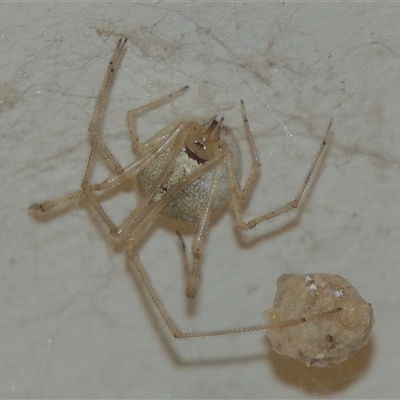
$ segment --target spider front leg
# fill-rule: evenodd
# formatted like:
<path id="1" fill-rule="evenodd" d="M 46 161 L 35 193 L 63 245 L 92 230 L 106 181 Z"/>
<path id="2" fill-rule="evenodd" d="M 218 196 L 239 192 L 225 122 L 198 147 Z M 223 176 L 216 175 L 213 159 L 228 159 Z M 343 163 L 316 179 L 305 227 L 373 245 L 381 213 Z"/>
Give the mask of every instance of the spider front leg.
<path id="1" fill-rule="evenodd" d="M 317 165 L 322 157 L 331 132 L 332 122 L 332 118 L 330 121 L 322 142 L 307 173 L 299 190 L 295 198 L 285 205 L 273 211 L 251 220 L 247 222 L 243 219 L 241 207 L 241 202 L 248 197 L 246 190 L 247 183 L 244 189 L 240 189 L 239 183 L 233 168 L 231 159 L 229 159 L 228 166 L 228 179 L 231 195 L 231 202 L 237 226 L 242 230 L 250 230 L 263 221 L 271 219 L 288 212 L 297 207 L 309 183 Z"/>
<path id="2" fill-rule="evenodd" d="M 110 165 L 113 173 L 117 175 L 123 174 L 124 170 L 117 160 L 108 148 L 103 141 L 101 136 L 104 119 L 105 110 L 109 101 L 111 91 L 117 71 L 123 56 L 127 39 L 119 39 L 119 40 L 109 63 L 107 69 L 94 111 L 92 119 L 88 129 L 90 136 L 90 151 L 88 160 L 81 186 L 83 192 L 102 221 L 107 225 L 110 230 L 111 234 L 116 235 L 116 228 L 112 221 L 94 196 L 89 180 L 90 175 L 94 162 L 95 154 L 99 152 L 106 164 Z"/>
<path id="3" fill-rule="evenodd" d="M 137 118 L 146 113 L 158 108 L 182 95 L 186 93 L 189 87 L 190 86 L 184 86 L 178 90 L 166 96 L 156 100 L 132 110 L 128 111 L 127 116 L 128 124 L 130 132 L 133 150 L 138 154 L 140 154 L 144 151 L 151 149 L 159 148 L 161 143 L 165 142 L 165 133 L 171 130 L 170 128 L 164 129 L 156 135 L 146 142 L 140 143 L 137 133 L 137 126 L 136 122 Z"/>
<path id="4" fill-rule="evenodd" d="M 119 39 L 119 40 L 109 63 L 107 69 L 95 107 L 92 119 L 88 129 L 90 136 L 91 148 L 84 176 L 82 182 L 82 188 L 87 187 L 95 153 L 96 153 L 99 149 L 104 160 L 112 166 L 113 172 L 120 175 L 123 171 L 122 167 L 104 143 L 101 136 L 104 119 L 105 110 L 108 104 L 112 87 L 114 82 L 117 71 L 123 56 L 127 39 Z"/>
<path id="5" fill-rule="evenodd" d="M 81 189 L 56 199 L 38 204 L 34 204 L 29 207 L 31 211 L 44 213 L 62 204 L 67 203 L 72 200 L 79 199 L 86 196 L 102 219 L 109 225 L 112 223 L 98 203 L 93 201 L 94 196 L 92 191 L 98 191 L 109 188 L 114 185 L 113 180 L 110 176 L 102 183 L 93 185 L 89 184 L 89 176 L 94 162 L 95 154 L 99 152 L 106 164 L 110 166 L 112 173 L 116 176 L 123 173 L 124 170 L 114 156 L 106 146 L 101 138 L 101 133 L 104 117 L 104 113 L 109 100 L 111 90 L 115 77 L 116 72 L 123 56 L 127 38 L 119 40 L 109 63 L 96 104 L 92 119 L 88 129 L 90 136 L 90 152 L 81 185 Z"/>

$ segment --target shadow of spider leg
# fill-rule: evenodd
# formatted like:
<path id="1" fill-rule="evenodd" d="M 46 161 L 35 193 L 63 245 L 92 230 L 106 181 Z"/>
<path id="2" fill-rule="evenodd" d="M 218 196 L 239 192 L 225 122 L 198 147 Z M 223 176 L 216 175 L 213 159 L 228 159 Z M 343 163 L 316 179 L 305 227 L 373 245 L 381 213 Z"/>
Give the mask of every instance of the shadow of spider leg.
<path id="1" fill-rule="evenodd" d="M 166 325 L 176 339 L 180 339 L 195 338 L 200 337 L 217 336 L 242 333 L 262 330 L 266 329 L 267 325 L 263 324 L 239 328 L 215 330 L 216 331 L 190 332 L 183 332 L 172 319 L 169 313 L 166 309 L 157 292 L 154 288 L 149 277 L 138 256 L 134 246 L 131 246 L 128 241 L 127 246 L 127 250 L 128 262 L 130 263 L 131 267 L 145 287 L 151 300 L 155 306 Z"/>

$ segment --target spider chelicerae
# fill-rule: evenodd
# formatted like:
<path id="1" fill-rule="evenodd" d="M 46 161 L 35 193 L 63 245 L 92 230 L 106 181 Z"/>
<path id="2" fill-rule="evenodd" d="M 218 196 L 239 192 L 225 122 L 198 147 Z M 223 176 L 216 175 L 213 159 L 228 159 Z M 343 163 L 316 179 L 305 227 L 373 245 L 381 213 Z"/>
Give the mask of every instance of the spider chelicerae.
<path id="1" fill-rule="evenodd" d="M 244 133 L 249 145 L 252 158 L 252 168 L 243 189 L 239 184 L 240 167 L 239 147 L 232 133 L 224 124 L 223 118 L 212 117 L 204 124 L 194 121 L 185 121 L 163 128 L 146 142 L 139 142 L 136 125 L 137 118 L 184 94 L 188 89 L 188 85 L 169 95 L 128 112 L 128 121 L 133 150 L 137 157 L 136 161 L 125 167 L 121 165 L 102 140 L 102 130 L 104 115 L 117 70 L 123 56 L 127 39 L 120 39 L 108 65 L 89 128 L 90 152 L 80 189 L 59 198 L 42 203 L 31 205 L 30 210 L 36 213 L 43 213 L 76 199 L 88 201 L 113 237 L 123 242 L 131 268 L 137 274 L 166 325 L 176 338 L 189 338 L 240 333 L 265 329 L 266 324 L 201 332 L 183 332 L 176 324 L 164 306 L 137 254 L 137 245 L 161 213 L 170 218 L 171 224 L 175 221 L 187 221 L 195 225 L 192 246 L 192 261 L 187 278 L 186 293 L 188 298 L 195 298 L 199 284 L 203 251 L 213 212 L 229 201 L 237 227 L 241 230 L 248 230 L 263 222 L 296 208 L 324 151 L 331 129 L 332 119 L 329 124 L 323 140 L 300 188 L 295 199 L 278 209 L 246 222 L 242 215 L 242 205 L 249 199 L 260 168 L 259 159 L 243 101 L 241 101 L 241 110 L 244 126 Z M 141 201 L 118 227 L 101 206 L 97 193 L 104 193 L 128 181 L 135 182 L 141 194 Z M 101 156 L 110 167 L 110 174 L 100 183 L 89 183 L 89 177 L 97 155 Z"/>

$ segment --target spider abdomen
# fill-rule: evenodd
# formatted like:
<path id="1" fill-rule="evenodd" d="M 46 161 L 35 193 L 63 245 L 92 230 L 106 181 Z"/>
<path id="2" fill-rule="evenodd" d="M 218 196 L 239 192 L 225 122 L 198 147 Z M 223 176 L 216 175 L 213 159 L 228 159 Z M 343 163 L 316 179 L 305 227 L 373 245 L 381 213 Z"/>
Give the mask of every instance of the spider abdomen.
<path id="1" fill-rule="evenodd" d="M 186 221 L 194 221 L 199 219 L 204 212 L 211 189 L 214 174 L 219 170 L 219 178 L 217 182 L 215 195 L 211 207 L 213 211 L 221 207 L 229 195 L 228 175 L 226 162 L 222 161 L 217 167 L 206 172 L 193 182 L 185 187 L 167 203 L 162 212 L 163 214 L 176 219 Z M 185 146 L 183 146 L 175 160 L 166 179 L 160 185 L 153 199 L 153 203 L 157 203 L 178 183 L 179 183 L 207 162 L 201 163 L 190 155 Z M 143 193 L 146 193 L 156 181 L 158 177 L 165 169 L 170 149 L 167 149 L 164 153 L 159 156 L 156 161 L 137 175 L 138 182 Z M 227 135 L 224 131 L 224 140 L 228 145 L 231 150 L 233 156 L 235 172 L 239 175 L 240 171 L 240 154 L 239 147 L 235 138 L 231 134 Z"/>

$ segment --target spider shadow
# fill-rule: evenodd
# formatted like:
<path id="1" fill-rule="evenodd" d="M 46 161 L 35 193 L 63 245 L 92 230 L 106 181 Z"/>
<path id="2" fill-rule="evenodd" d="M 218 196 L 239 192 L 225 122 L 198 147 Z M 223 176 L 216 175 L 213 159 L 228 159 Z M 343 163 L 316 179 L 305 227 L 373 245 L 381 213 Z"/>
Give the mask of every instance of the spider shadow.
<path id="1" fill-rule="evenodd" d="M 279 380 L 286 384 L 296 387 L 310 394 L 321 395 L 326 395 L 342 391 L 359 381 L 368 372 L 376 351 L 374 338 L 372 337 L 366 346 L 359 351 L 348 360 L 336 366 L 325 368 L 308 367 L 297 361 L 283 357 L 272 350 L 266 332 L 264 337 L 265 353 L 254 354 L 243 356 L 218 356 L 205 358 L 197 357 L 191 360 L 181 354 L 174 344 L 178 339 L 174 339 L 169 331 L 165 329 L 165 324 L 156 312 L 148 295 L 144 291 L 140 280 L 129 265 L 129 260 L 127 260 L 127 268 L 134 284 L 140 294 L 140 299 L 150 318 L 151 324 L 159 339 L 165 352 L 177 367 L 193 368 L 204 367 L 219 367 L 229 365 L 250 365 L 255 362 L 264 362 L 272 367 L 273 372 Z M 218 340 L 218 338 L 204 338 L 201 340 Z"/>
<path id="2" fill-rule="evenodd" d="M 176 365 L 189 367 L 212 366 L 249 363 L 262 360 L 267 361 L 274 361 L 271 351 L 268 357 L 264 354 L 256 354 L 238 357 L 198 358 L 194 360 L 188 360 L 181 356 L 172 342 L 175 340 L 170 333 L 165 331 L 165 324 L 158 315 L 151 301 L 140 280 L 135 274 L 134 269 L 129 265 L 130 261 L 127 257 L 126 264 L 127 270 L 139 292 L 142 301 L 147 312 L 151 317 L 152 324 L 166 352 Z M 244 248 L 250 248 L 260 242 L 281 234 L 298 225 L 304 208 L 312 192 L 315 183 L 318 179 L 322 170 L 321 165 L 316 171 L 297 209 L 293 210 L 294 216 L 286 223 L 273 230 L 251 238 L 236 227 L 234 230 L 237 243 Z M 138 252 L 144 243 L 157 227 L 162 227 L 171 231 L 178 231 L 185 234 L 193 234 L 195 224 L 188 224 L 172 223 L 166 218 L 158 218 L 138 243 L 137 248 Z M 122 240 L 110 240 L 110 234 L 87 201 L 83 200 L 80 204 L 88 213 L 94 225 L 100 234 L 112 248 L 115 251 L 122 251 L 126 248 Z M 103 193 L 98 196 L 100 202 L 110 199 L 122 191 L 127 192 L 136 192 L 136 182 L 127 182 Z M 36 214 L 34 218 L 40 222 L 44 222 L 64 214 L 76 207 L 76 202 L 69 202 L 60 209 L 55 210 L 48 214 Z M 212 216 L 211 226 L 217 223 L 227 211 L 229 204 L 228 202 Z M 183 273 L 187 274 L 189 262 L 187 258 L 183 258 Z M 187 302 L 189 314 L 194 312 L 195 307 L 194 303 Z M 243 205 L 243 211 L 247 209 L 250 197 Z M 254 186 L 259 182 L 259 176 L 254 181 Z M 218 340 L 214 337 L 209 340 Z"/>
<path id="3" fill-rule="evenodd" d="M 144 289 L 141 280 L 135 273 L 135 268 L 130 266 L 130 261 L 127 257 L 126 262 L 126 268 L 136 288 L 143 306 L 146 311 L 146 315 L 150 316 L 150 322 L 154 331 L 157 335 L 164 351 L 176 366 L 181 367 L 198 367 L 221 366 L 235 364 L 242 365 L 246 363 L 249 364 L 258 361 L 262 361 L 266 359 L 265 354 L 257 354 L 242 356 L 221 357 L 217 356 L 213 358 L 204 358 L 188 359 L 183 355 L 182 355 L 174 344 L 179 339 L 175 339 L 171 333 L 165 328 L 165 323 L 156 311 L 152 302 L 148 294 Z M 216 338 L 212 337 L 210 338 L 203 338 L 203 340 L 216 340 Z M 180 339 L 185 341 L 197 339 Z"/>
<path id="4" fill-rule="evenodd" d="M 335 366 L 323 368 L 313 367 L 308 367 L 300 362 L 282 356 L 273 351 L 269 345 L 269 339 L 266 339 L 266 345 L 269 347 L 267 357 L 268 362 L 273 368 L 273 372 L 280 381 L 300 389 L 309 394 L 318 395 L 327 395 L 339 392 L 344 390 L 358 381 L 368 372 L 375 354 L 375 342 L 372 336 L 367 345 L 347 360 L 340 364 Z"/>

